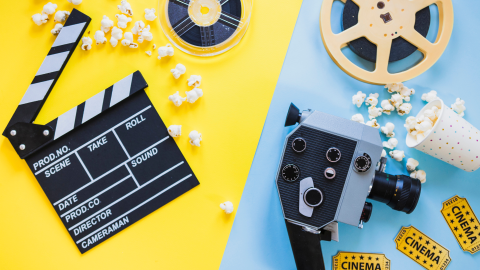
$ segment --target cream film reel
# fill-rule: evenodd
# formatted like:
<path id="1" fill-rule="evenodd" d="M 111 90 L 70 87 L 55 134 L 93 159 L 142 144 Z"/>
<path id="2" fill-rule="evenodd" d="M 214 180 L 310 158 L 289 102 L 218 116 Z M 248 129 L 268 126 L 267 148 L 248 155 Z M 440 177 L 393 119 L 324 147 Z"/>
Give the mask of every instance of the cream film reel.
<path id="1" fill-rule="evenodd" d="M 373 84 L 382 84 L 407 81 L 421 74 L 431 67 L 440 57 L 446 48 L 450 38 L 453 27 L 453 8 L 451 0 L 352 0 L 359 8 L 358 17 L 358 23 L 338 34 L 334 34 L 331 27 L 331 15 L 333 2 L 338 0 L 324 0 L 321 10 L 320 19 L 320 27 L 323 43 L 332 60 L 345 72 L 351 76 L 361 81 Z M 393 74 L 388 72 L 388 66 L 391 55 L 392 43 L 397 37 L 401 37 L 416 47 L 424 56 L 423 60 L 408 70 Z M 349 43 L 363 37 L 376 46 L 375 70 L 371 72 L 363 69 L 354 64 L 340 50 Z M 416 13 L 433 4 L 437 4 L 439 12 L 439 27 L 436 40 L 433 44 L 415 29 Z M 340 0 L 345 3 L 350 0 Z"/>
<path id="2" fill-rule="evenodd" d="M 240 41 L 247 30 L 249 24 L 251 12 L 253 4 L 253 0 L 160 0 L 159 4 L 160 8 L 160 14 L 164 11 L 164 15 L 159 16 L 162 29 L 166 36 L 176 47 L 185 52 L 193 55 L 202 56 L 213 56 L 227 51 L 236 45 Z"/>

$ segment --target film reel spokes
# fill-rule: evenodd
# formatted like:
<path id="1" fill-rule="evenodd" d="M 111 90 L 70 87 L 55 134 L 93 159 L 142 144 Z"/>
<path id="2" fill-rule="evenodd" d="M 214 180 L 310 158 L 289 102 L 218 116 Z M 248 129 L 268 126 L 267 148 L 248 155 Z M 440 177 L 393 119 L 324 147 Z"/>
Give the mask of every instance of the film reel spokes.
<path id="1" fill-rule="evenodd" d="M 338 34 L 334 34 L 331 27 L 331 11 L 334 0 L 325 0 L 322 5 L 320 17 L 320 26 L 323 43 L 333 61 L 345 72 L 356 79 L 373 84 L 383 84 L 395 82 L 402 82 L 418 76 L 432 66 L 440 57 L 448 44 L 453 27 L 453 9 L 451 0 L 419 0 L 415 1 L 405 0 L 351 0 L 359 6 L 358 23 Z M 424 56 L 423 60 L 408 70 L 397 73 L 388 73 L 388 67 L 393 39 L 401 37 L 416 47 Z M 367 71 L 352 63 L 340 50 L 352 41 L 364 37 L 377 46 L 377 52 L 374 71 Z M 437 4 L 439 12 L 439 31 L 435 42 L 431 43 L 415 29 L 415 13 L 433 4 Z"/>

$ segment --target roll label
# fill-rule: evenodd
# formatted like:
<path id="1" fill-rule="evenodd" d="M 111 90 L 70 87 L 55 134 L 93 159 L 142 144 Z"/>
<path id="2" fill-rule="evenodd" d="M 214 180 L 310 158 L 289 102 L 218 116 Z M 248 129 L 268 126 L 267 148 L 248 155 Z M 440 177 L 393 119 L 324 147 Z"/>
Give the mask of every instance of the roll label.
<path id="1" fill-rule="evenodd" d="M 402 227 L 395 239 L 396 247 L 397 249 L 408 257 L 416 262 L 426 269 L 433 270 L 445 270 L 451 261 L 448 250 L 411 225 L 410 227 Z"/>
<path id="2" fill-rule="evenodd" d="M 350 270 L 354 269 L 375 270 L 391 270 L 391 265 L 390 260 L 383 254 L 371 253 L 345 252 L 340 251 L 334 256 L 332 265 L 334 270 Z"/>
<path id="3" fill-rule="evenodd" d="M 467 251 L 473 254 L 480 250 L 480 223 L 473 211 L 466 198 L 462 198 L 457 195 L 444 202 L 441 211 L 442 214 L 463 251 Z"/>

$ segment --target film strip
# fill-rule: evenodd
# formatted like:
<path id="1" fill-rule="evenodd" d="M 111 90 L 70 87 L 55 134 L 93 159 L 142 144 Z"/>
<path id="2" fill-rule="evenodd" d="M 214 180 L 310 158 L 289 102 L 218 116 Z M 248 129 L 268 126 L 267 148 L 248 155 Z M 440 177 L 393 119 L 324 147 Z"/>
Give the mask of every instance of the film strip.
<path id="1" fill-rule="evenodd" d="M 45 125 L 32 124 L 81 38 L 90 21 L 89 17 L 74 9 L 57 38 L 4 132 L 20 157 L 24 159 L 45 193 L 80 252 L 86 252 L 199 184 L 196 177 L 173 139 L 169 136 L 167 128 L 153 106 L 144 89 L 149 86 L 140 72 L 136 71 L 63 114 Z"/>

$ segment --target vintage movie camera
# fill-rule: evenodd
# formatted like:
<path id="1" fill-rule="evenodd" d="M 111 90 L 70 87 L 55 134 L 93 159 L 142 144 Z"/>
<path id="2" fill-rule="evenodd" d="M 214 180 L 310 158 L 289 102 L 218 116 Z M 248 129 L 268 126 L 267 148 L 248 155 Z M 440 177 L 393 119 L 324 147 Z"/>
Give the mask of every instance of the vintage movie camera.
<path id="1" fill-rule="evenodd" d="M 285 126 L 299 124 L 286 138 L 276 178 L 277 187 L 296 264 L 298 270 L 312 270 L 325 269 L 320 242 L 322 240 L 330 241 L 339 222 L 363 228 L 363 223 L 368 222 L 372 211 L 372 203 L 366 202 L 367 198 L 385 203 L 393 209 L 410 214 L 415 209 L 421 193 L 421 184 L 419 180 L 402 175 L 390 175 L 384 172 L 387 159 L 381 156 L 383 146 L 378 130 L 369 126 L 318 111 L 308 110 L 301 112 L 295 105 L 291 104 L 287 116 Z"/>

